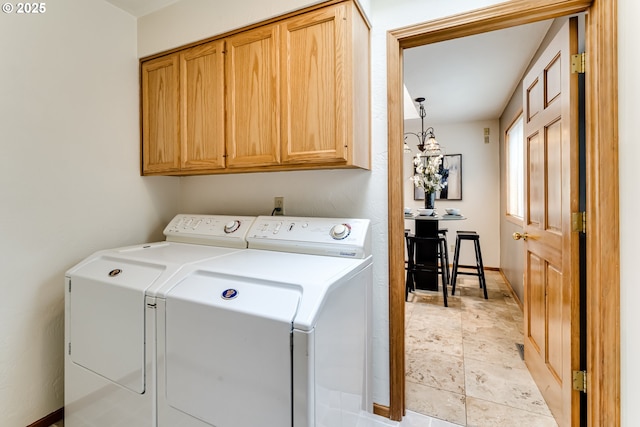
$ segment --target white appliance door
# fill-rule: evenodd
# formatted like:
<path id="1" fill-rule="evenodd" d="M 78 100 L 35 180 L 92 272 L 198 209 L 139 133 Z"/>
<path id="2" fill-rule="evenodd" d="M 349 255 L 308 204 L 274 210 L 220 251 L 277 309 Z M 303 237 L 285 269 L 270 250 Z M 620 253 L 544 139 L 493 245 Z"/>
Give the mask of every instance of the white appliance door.
<path id="1" fill-rule="evenodd" d="M 291 347 L 292 322 L 300 299 L 299 289 L 262 281 L 239 280 L 204 272 L 197 272 L 187 277 L 168 293 L 166 305 L 166 398 L 170 406 L 216 427 L 277 427 L 290 426 L 292 414 Z"/>
<path id="2" fill-rule="evenodd" d="M 69 293 L 70 343 L 70 357 L 73 362 L 131 390 L 140 394 L 145 391 L 144 381 L 145 307 L 144 290 L 157 279 L 164 269 L 161 265 L 146 264 L 116 259 L 100 258 L 81 267 L 71 276 Z"/>

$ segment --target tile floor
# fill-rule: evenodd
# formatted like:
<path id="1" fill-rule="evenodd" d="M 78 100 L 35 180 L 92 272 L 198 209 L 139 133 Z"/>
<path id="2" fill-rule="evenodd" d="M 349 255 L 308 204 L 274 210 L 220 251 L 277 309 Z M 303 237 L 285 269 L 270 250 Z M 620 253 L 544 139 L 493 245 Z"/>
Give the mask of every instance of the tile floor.
<path id="1" fill-rule="evenodd" d="M 544 427 L 557 425 L 518 352 L 516 343 L 523 343 L 523 314 L 498 271 L 485 272 L 489 299 L 484 301 L 476 276 L 458 276 L 456 295 L 449 297 L 449 308 L 443 306 L 441 293 L 418 291 L 410 296 L 405 306 L 406 320 L 406 390 L 407 409 L 461 426 L 493 427 L 497 426 Z"/>

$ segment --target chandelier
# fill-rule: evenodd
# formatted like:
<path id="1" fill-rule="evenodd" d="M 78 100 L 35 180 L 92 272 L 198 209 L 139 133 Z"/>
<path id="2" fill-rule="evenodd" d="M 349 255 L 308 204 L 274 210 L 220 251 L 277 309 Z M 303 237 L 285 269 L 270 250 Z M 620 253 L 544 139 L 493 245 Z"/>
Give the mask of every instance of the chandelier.
<path id="1" fill-rule="evenodd" d="M 442 154 L 442 149 L 436 139 L 433 127 L 428 127 L 425 131 L 424 124 L 424 119 L 427 115 L 424 106 L 425 97 L 417 97 L 414 102 L 419 103 L 419 115 L 421 119 L 421 131 L 417 133 L 409 132 L 405 132 L 404 153 L 411 153 L 411 149 L 406 141 L 408 136 L 411 135 L 415 136 L 418 140 L 417 148 L 421 153 L 422 156 L 437 156 Z"/>

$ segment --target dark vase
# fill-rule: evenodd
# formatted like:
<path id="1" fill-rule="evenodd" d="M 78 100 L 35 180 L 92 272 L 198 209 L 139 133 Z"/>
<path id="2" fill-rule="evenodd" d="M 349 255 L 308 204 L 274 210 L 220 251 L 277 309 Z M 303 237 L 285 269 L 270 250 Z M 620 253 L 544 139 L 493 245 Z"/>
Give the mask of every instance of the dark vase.
<path id="1" fill-rule="evenodd" d="M 435 199 L 436 193 L 434 192 L 427 192 L 429 193 L 425 193 L 425 208 L 428 209 L 434 209 L 435 205 Z"/>

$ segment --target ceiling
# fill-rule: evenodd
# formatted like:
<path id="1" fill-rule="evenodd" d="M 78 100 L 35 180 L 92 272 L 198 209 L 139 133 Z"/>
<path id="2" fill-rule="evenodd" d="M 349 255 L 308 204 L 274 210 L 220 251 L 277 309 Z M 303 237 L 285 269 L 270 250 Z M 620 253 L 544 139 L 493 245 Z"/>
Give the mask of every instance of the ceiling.
<path id="1" fill-rule="evenodd" d="M 404 50 L 404 82 L 411 99 L 424 96 L 426 113 L 425 126 L 429 126 L 429 122 L 440 123 L 473 121 L 499 118 L 513 92 L 522 78 L 527 67 L 542 41 L 552 21 L 545 21 L 427 45 Z"/>
<path id="2" fill-rule="evenodd" d="M 175 3 L 180 0 L 106 0 L 106 1 L 136 17 L 140 17 L 161 9 L 173 3 Z"/>
<path id="3" fill-rule="evenodd" d="M 452 40 L 404 50 L 404 82 L 410 99 L 425 97 L 426 122 L 445 123 L 495 119 L 499 117 L 551 24 L 550 20 Z M 141 17 L 174 3 L 180 0 L 105 0 L 115 6 L 126 11 L 136 17 Z M 405 103 L 405 118 L 418 118 L 409 104 Z"/>

